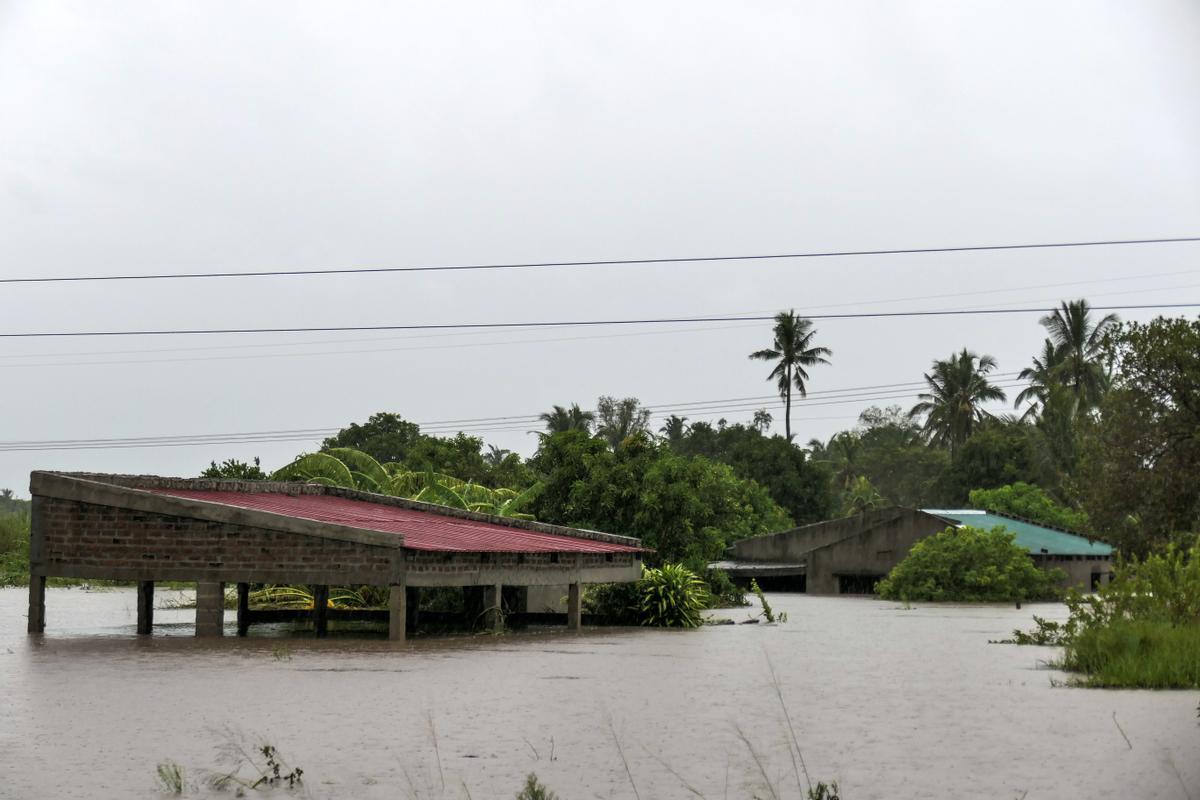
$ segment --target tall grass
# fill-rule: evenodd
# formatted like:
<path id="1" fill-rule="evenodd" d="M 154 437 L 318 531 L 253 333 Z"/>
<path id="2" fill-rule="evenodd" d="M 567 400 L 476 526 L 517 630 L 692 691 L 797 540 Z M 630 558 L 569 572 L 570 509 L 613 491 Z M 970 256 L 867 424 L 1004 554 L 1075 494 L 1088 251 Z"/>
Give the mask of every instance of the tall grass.
<path id="1" fill-rule="evenodd" d="M 24 585 L 28 583 L 29 568 L 30 516 L 28 511 L 0 514 L 0 587 Z"/>
<path id="2" fill-rule="evenodd" d="M 1071 614 L 1065 625 L 1057 626 L 1035 617 L 1039 629 L 1031 634 L 1017 632 L 1016 643 L 1062 644 L 1065 653 L 1059 667 L 1083 674 L 1078 683 L 1091 686 L 1145 688 L 1200 688 L 1200 541 L 1187 550 L 1171 545 L 1164 551 L 1117 564 L 1110 583 L 1095 594 L 1085 595 L 1072 591 L 1066 601 Z"/>
<path id="3" fill-rule="evenodd" d="M 1083 684 L 1100 687 L 1186 688 L 1200 687 L 1200 624 L 1176 625 L 1164 621 L 1119 619 L 1102 626 L 1082 629 L 1066 643 L 1061 666 L 1066 670 L 1084 673 Z"/>

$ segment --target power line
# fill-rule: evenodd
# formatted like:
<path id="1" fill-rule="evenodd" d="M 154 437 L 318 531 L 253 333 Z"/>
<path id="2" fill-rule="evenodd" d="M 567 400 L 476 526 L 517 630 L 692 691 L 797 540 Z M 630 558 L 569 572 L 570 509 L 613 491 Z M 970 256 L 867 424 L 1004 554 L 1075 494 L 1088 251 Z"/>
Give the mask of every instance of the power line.
<path id="1" fill-rule="evenodd" d="M 0 354 L 0 360 L 107 356 L 112 355 L 151 355 L 156 354 L 340 345 L 360 343 L 385 344 L 389 342 L 486 336 L 489 332 L 464 332 L 357 338 L 344 338 L 250 344 L 243 342 L 234 344 L 191 347 L 148 348 L 12 354 Z M 1042 284 L 983 289 L 961 292 L 930 294 L 809 306 L 812 310 L 839 308 L 858 305 L 888 304 L 918 300 L 930 300 L 1005 293 L 1036 289 L 1077 286 L 1199 274 L 1200 270 L 1177 271 L 1097 278 Z M 596 334 L 548 339 L 472 342 L 456 345 L 439 345 L 342 350 L 312 351 L 296 355 L 311 356 L 385 352 L 418 349 L 438 349 L 532 343 L 574 341 L 694 332 L 708 332 L 754 327 L 747 324 L 685 329 L 615 334 Z M 217 360 L 213 358 L 187 359 L 175 359 L 57 362 L 33 364 L 27 366 L 68 366 L 152 363 L 171 363 L 190 360 Z M 260 356 L 233 356 L 234 360 L 292 355 L 267 353 Z M 1135 292 L 1168 291 L 1182 287 L 1156 287 Z M 755 309 L 737 313 L 748 314 L 761 312 L 765 309 Z M 1127 290 L 1108 294 L 1132 294 Z M 1099 296 L 1089 292 L 1089 297 Z"/>
<path id="2" fill-rule="evenodd" d="M 263 277 L 338 275 L 481 270 L 506 270 L 544 268 L 576 268 L 602 266 L 778 260 L 864 256 L 876 256 L 1089 247 L 1199 242 L 1200 237 L 1163 238 L 941 247 L 928 247 L 892 249 L 711 256 L 547 262 L 525 262 L 424 266 L 301 269 L 240 272 L 219 271 L 207 272 L 6 278 L 0 278 L 0 284 L 64 283 L 75 282 Z"/>
<path id="3" fill-rule="evenodd" d="M 258 444 L 322 439 L 336 434 L 340 428 L 305 428 L 213 434 L 192 434 L 82 439 L 0 441 L 0 452 L 18 452 L 178 447 L 241 444 Z M 795 408 L 866 403 L 912 397 L 924 384 L 923 380 L 811 392 L 817 399 L 794 400 Z M 541 423 L 539 415 L 513 415 L 417 423 L 424 433 L 435 435 L 455 432 L 476 433 L 520 431 Z M 652 418 L 663 419 L 676 412 L 709 415 L 748 411 L 762 406 L 763 401 L 779 401 L 778 394 L 749 397 L 653 405 Z M 1024 386 L 1024 381 L 998 381 L 995 386 L 1006 389 Z M 1005 378 L 1017 373 L 993 373 L 993 378 Z M 831 419 L 801 416 L 794 419 Z M 895 392 L 906 386 L 908 391 Z"/>
<path id="4" fill-rule="evenodd" d="M 578 326 L 606 326 L 695 323 L 700 322 L 749 322 L 774 320 L 774 315 L 749 315 L 743 316 L 676 317 L 627 319 L 527 321 L 523 322 L 438 323 L 397 325 L 315 326 L 268 328 L 177 329 L 98 331 L 67 331 L 0 333 L 0 338 L 97 337 L 130 336 L 275 334 L 279 333 L 475 329 L 547 328 Z M 799 314 L 815 320 L 956 316 L 1052 313 L 1056 308 L 1031 308 L 927 310 L 923 311 L 863 312 L 831 314 Z M 1153 304 L 1092 306 L 1095 311 L 1197 308 L 1200 303 L 1162 303 Z"/>

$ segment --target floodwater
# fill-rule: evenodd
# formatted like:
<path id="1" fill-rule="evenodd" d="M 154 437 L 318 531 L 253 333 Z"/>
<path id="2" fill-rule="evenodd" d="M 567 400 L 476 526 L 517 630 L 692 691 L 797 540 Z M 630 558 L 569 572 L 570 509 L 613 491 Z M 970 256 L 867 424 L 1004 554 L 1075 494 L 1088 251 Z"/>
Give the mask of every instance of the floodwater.
<path id="1" fill-rule="evenodd" d="M 530 771 L 564 799 L 633 797 L 650 798 L 800 797 L 788 743 L 788 724 L 769 674 L 772 664 L 811 780 L 838 780 L 845 800 L 880 798 L 1200 798 L 1200 725 L 1197 692 L 1104 691 L 1054 687 L 1062 675 L 1043 666 L 1055 649 L 987 644 L 1030 622 L 1031 613 L 1062 619 L 1058 604 L 1024 607 L 921 605 L 912 609 L 865 598 L 770 594 L 769 600 L 790 619 L 779 625 L 714 626 L 694 631 L 599 629 L 574 634 L 552 630 L 391 644 L 384 640 L 252 637 L 197 640 L 190 635 L 191 611 L 159 610 L 152 639 L 134 637 L 134 591 L 48 590 L 46 635 L 25 636 L 25 590 L 0 590 L 0 798 L 154 798 L 156 764 L 172 758 L 195 783 L 221 765 L 221 749 L 233 742 L 271 742 L 290 765 L 304 769 L 302 798 L 512 798 Z M 719 613 L 745 620 L 747 609 Z"/>

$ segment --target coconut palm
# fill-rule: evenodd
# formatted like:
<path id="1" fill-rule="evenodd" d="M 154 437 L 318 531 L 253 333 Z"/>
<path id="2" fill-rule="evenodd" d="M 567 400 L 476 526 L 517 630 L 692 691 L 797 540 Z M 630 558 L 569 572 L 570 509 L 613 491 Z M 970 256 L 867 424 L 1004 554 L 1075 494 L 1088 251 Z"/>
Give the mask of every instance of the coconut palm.
<path id="1" fill-rule="evenodd" d="M 546 435 L 573 430 L 580 430 L 590 434 L 595 420 L 595 413 L 588 411 L 583 411 L 578 404 L 572 404 L 569 409 L 555 404 L 552 411 L 540 414 L 539 419 L 546 424 Z"/>
<path id="2" fill-rule="evenodd" d="M 1074 393 L 1077 407 L 1086 409 L 1095 407 L 1108 386 L 1109 378 L 1101 359 L 1101 345 L 1106 334 L 1120 322 L 1115 314 L 1107 314 L 1097 321 L 1092 318 L 1091 309 L 1087 301 L 1080 299 L 1072 302 L 1063 301 L 1058 309 L 1039 320 L 1047 330 L 1056 349 L 1059 362 L 1055 370 L 1059 381 Z"/>
<path id="3" fill-rule="evenodd" d="M 790 415 L 793 389 L 802 397 L 806 397 L 806 383 L 809 377 L 805 368 L 830 363 L 825 357 L 833 354 L 827 347 L 813 346 L 813 339 L 816 333 L 811 320 L 796 315 L 794 310 L 778 313 L 775 318 L 773 347 L 751 353 L 749 358 L 777 363 L 768 376 L 768 380 L 775 380 L 780 394 L 785 402 L 785 433 L 787 440 L 791 441 Z"/>
<path id="4" fill-rule="evenodd" d="M 687 418 L 672 414 L 668 417 L 659 430 L 660 434 L 666 439 L 668 443 L 674 444 L 679 442 L 686 436 L 690 428 L 687 424 Z"/>
<path id="5" fill-rule="evenodd" d="M 483 455 L 483 459 L 489 466 L 496 467 L 501 465 L 508 456 L 512 454 L 511 450 L 500 448 L 489 443 L 488 448 L 488 452 Z"/>
<path id="6" fill-rule="evenodd" d="M 964 348 L 960 353 L 952 355 L 949 359 L 935 361 L 932 370 L 924 375 L 929 390 L 918 395 L 920 401 L 908 412 L 911 417 L 925 415 L 923 430 L 927 439 L 933 443 L 948 446 L 953 456 L 959 446 L 971 435 L 981 422 L 991 416 L 982 406 L 985 402 L 1006 400 L 1005 392 L 990 383 L 986 376 L 996 367 L 996 360 L 990 355 L 978 356 Z"/>
<path id="7" fill-rule="evenodd" d="M 1019 380 L 1029 380 L 1029 385 L 1018 394 L 1014 403 L 1014 409 L 1028 402 L 1029 406 L 1021 416 L 1022 420 L 1037 416 L 1045 406 L 1051 391 L 1058 383 L 1058 370 L 1062 362 L 1061 353 L 1050 339 L 1045 339 L 1040 357 L 1033 358 L 1033 366 L 1026 368 L 1019 373 Z"/>

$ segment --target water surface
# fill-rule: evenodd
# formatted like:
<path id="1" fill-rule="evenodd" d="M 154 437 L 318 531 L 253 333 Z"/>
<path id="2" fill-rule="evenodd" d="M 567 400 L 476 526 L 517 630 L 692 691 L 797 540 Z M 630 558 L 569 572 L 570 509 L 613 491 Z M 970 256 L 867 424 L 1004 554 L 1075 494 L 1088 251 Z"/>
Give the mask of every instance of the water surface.
<path id="1" fill-rule="evenodd" d="M 798 797 L 785 718 L 767 666 L 773 665 L 811 779 L 839 780 L 845 799 L 952 798 L 1200 798 L 1200 730 L 1197 692 L 1102 691 L 1053 687 L 1064 675 L 1044 668 L 1054 649 L 988 645 L 1038 615 L 1062 619 L 1061 605 L 1014 607 L 922 605 L 912 609 L 873 599 L 770 594 L 771 603 L 790 617 L 785 624 L 708 627 L 697 631 L 596 629 L 574 634 L 556 629 L 392 644 L 384 640 L 253 637 L 198 640 L 190 636 L 193 611 L 158 610 L 154 638 L 135 637 L 135 592 L 49 589 L 45 636 L 25 635 L 26 590 L 0 590 L 0 797 L 27 800 L 46 798 L 153 798 L 155 764 L 173 758 L 194 776 L 218 766 L 219 748 L 234 739 L 266 740 L 306 773 L 303 796 L 318 798 L 511 798 L 531 770 L 564 799 L 634 797 L 625 763 L 642 798 L 771 796 L 743 737 L 752 745 L 779 797 Z M 748 610 L 720 612 L 744 620 Z"/>

